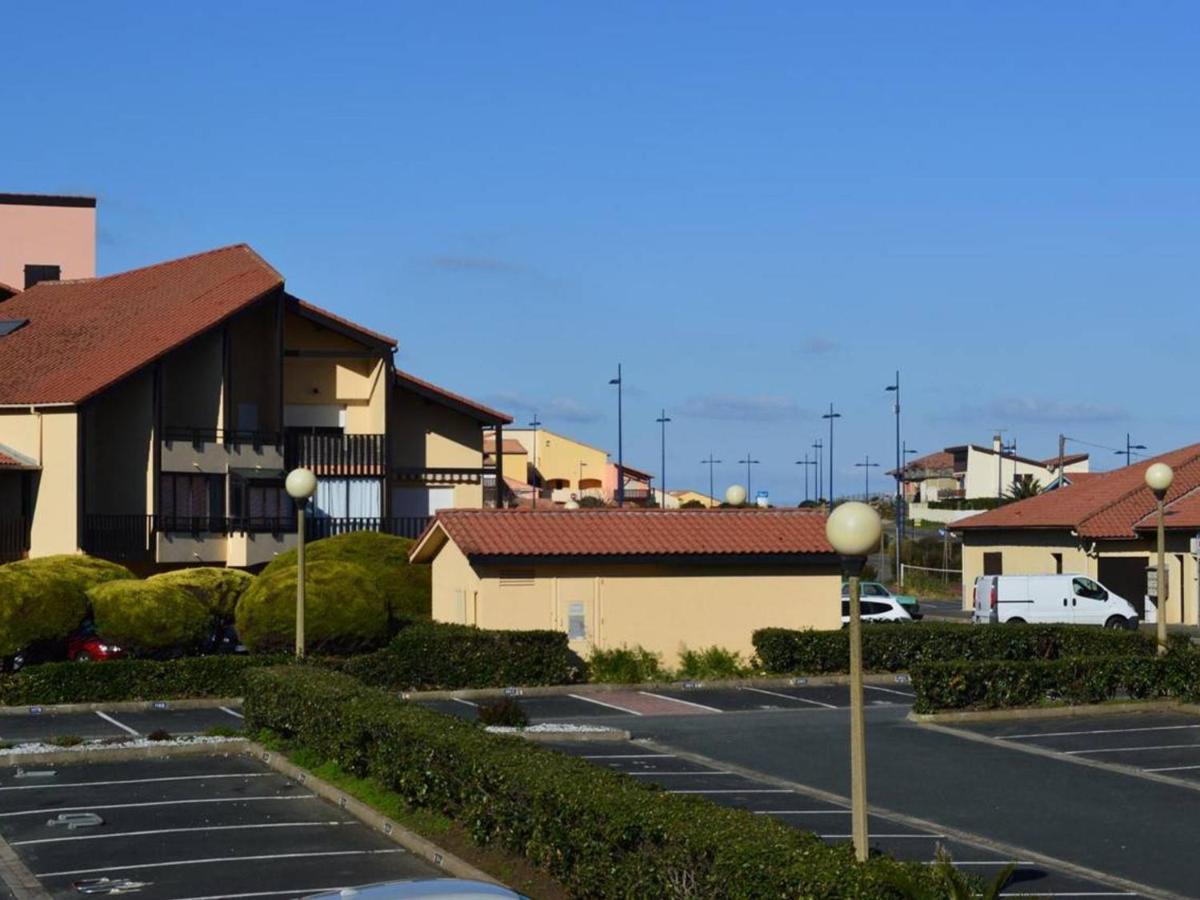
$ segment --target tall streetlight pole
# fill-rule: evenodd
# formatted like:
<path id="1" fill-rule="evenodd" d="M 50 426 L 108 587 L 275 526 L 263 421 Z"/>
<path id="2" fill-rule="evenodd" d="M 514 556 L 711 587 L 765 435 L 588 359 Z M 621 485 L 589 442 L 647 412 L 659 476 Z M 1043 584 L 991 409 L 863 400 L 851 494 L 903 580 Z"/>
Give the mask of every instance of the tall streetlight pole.
<path id="1" fill-rule="evenodd" d="M 665 463 L 665 426 L 672 420 L 665 413 L 665 409 L 662 409 L 660 416 L 656 421 L 661 426 L 661 457 L 660 480 L 660 491 L 662 498 L 661 508 L 666 510 L 667 506 L 666 496 Z"/>
<path id="2" fill-rule="evenodd" d="M 708 464 L 710 471 L 709 509 L 711 509 L 715 503 L 714 490 L 714 468 L 715 464 L 719 464 L 723 461 L 714 458 L 711 450 L 708 459 L 701 460 L 701 464 Z"/>
<path id="3" fill-rule="evenodd" d="M 834 485 L 833 476 L 834 462 L 833 449 L 834 443 L 833 438 L 834 420 L 841 417 L 841 414 L 834 412 L 834 406 L 831 401 L 829 408 L 829 412 L 822 415 L 822 419 L 829 419 L 829 439 L 828 450 L 829 478 L 828 482 L 829 488 L 829 501 L 831 510 L 834 502 Z"/>
<path id="4" fill-rule="evenodd" d="M 577 483 L 577 491 L 578 499 L 583 499 L 583 489 L 582 485 L 583 475 L 583 469 L 586 465 L 586 461 L 580 460 L 579 463 L 579 471 Z"/>
<path id="5" fill-rule="evenodd" d="M 753 502 L 753 496 L 751 492 L 751 466 L 760 463 L 758 459 L 753 459 L 749 451 L 747 451 L 746 458 L 737 462 L 746 465 L 747 471 L 747 503 Z"/>
<path id="6" fill-rule="evenodd" d="M 1158 655 L 1167 653 L 1166 606 L 1169 592 L 1165 566 L 1165 496 L 1173 481 L 1173 469 L 1165 463 L 1156 463 L 1147 468 L 1144 476 L 1145 482 L 1152 491 L 1156 501 L 1157 515 L 1157 563 L 1155 600 L 1156 608 Z"/>
<path id="7" fill-rule="evenodd" d="M 843 503 L 830 514 L 826 526 L 827 539 L 841 558 L 843 573 L 848 578 L 849 631 L 850 657 L 852 837 L 856 859 L 865 863 L 869 852 L 866 789 L 866 756 L 860 589 L 859 577 L 866 560 L 865 556 L 878 543 L 881 532 L 880 517 L 869 505 L 855 502 Z"/>
<path id="8" fill-rule="evenodd" d="M 822 500 L 824 496 L 822 454 L 823 442 L 819 437 L 812 445 L 815 452 L 816 469 L 814 478 L 816 494 L 815 498 L 818 502 Z"/>
<path id="9" fill-rule="evenodd" d="M 815 460 L 810 460 L 806 452 L 803 460 L 795 462 L 798 465 L 802 465 L 806 468 L 804 469 L 805 483 L 805 493 L 804 498 L 806 503 L 810 499 L 809 490 L 809 467 L 818 465 Z"/>
<path id="10" fill-rule="evenodd" d="M 542 423 L 539 419 L 535 410 L 533 418 L 528 424 L 533 430 L 532 447 L 533 445 L 533 455 L 532 459 L 534 488 L 532 505 L 535 510 L 537 507 L 538 495 L 540 491 L 537 482 L 539 476 L 537 469 L 537 453 L 539 438 L 538 430 Z M 502 466 L 502 457 L 498 457 L 501 461 Z"/>
<path id="11" fill-rule="evenodd" d="M 894 384 L 885 387 L 885 391 L 894 393 L 894 402 L 896 450 L 896 482 L 894 520 L 895 518 L 895 563 L 897 578 L 901 561 L 901 546 L 904 523 L 902 487 L 902 469 L 904 461 L 902 453 L 900 410 L 900 373 L 897 369 Z"/>
<path id="12" fill-rule="evenodd" d="M 864 468 L 865 480 L 865 485 L 864 502 L 869 502 L 870 495 L 869 492 L 869 474 L 870 468 L 877 468 L 881 465 L 878 463 L 872 463 L 868 453 L 864 462 L 854 464 L 857 467 Z"/>
<path id="13" fill-rule="evenodd" d="M 295 500 L 297 512 L 297 588 L 295 618 L 295 657 L 301 660 L 305 655 L 305 597 L 306 575 L 305 552 L 305 507 L 310 498 L 315 494 L 317 487 L 317 479 L 313 472 L 305 468 L 297 468 L 290 472 L 285 481 L 285 491 Z"/>
<path id="14" fill-rule="evenodd" d="M 1125 466 L 1128 467 L 1131 463 L 1131 458 L 1134 451 L 1147 449 L 1146 445 L 1136 444 L 1132 444 L 1130 434 L 1126 433 L 1126 449 L 1123 451 L 1119 450 L 1115 451 L 1116 455 L 1124 455 L 1126 458 Z"/>
<path id="15" fill-rule="evenodd" d="M 623 457 L 623 404 L 622 395 L 623 381 L 621 364 L 619 362 L 617 378 L 609 380 L 609 385 L 616 385 L 618 389 L 618 455 L 617 478 L 617 507 L 624 507 L 624 480 Z"/>

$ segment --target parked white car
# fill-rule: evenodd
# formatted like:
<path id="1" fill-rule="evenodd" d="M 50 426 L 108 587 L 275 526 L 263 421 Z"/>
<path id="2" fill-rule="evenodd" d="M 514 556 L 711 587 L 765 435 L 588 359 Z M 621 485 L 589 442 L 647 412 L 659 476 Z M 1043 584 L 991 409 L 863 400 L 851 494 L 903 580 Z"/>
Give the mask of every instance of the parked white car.
<path id="1" fill-rule="evenodd" d="M 912 617 L 902 605 L 893 597 L 877 597 L 860 597 L 860 615 L 863 622 L 877 622 L 910 623 L 914 621 Z M 849 599 L 842 599 L 842 626 L 849 625 Z"/>
<path id="2" fill-rule="evenodd" d="M 995 623 L 1054 623 L 1095 625 L 1110 628 L 1136 628 L 1140 619 L 1132 604 L 1089 577 L 1078 574 L 1050 575 L 989 575 L 976 578 L 972 621 L 978 624 Z"/>

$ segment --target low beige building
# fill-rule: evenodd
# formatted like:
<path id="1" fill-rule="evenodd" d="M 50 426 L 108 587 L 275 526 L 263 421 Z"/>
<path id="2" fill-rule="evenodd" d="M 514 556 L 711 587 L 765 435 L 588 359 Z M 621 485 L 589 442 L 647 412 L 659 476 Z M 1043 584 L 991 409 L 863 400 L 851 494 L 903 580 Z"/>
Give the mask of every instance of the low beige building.
<path id="1" fill-rule="evenodd" d="M 667 665 L 676 665 L 680 649 L 719 646 L 751 657 L 753 631 L 766 627 L 837 629 L 841 624 L 839 560 L 825 537 L 825 516 L 805 510 L 579 510 L 453 510 L 440 512 L 412 550 L 412 561 L 432 563 L 434 619 L 493 629 L 552 629 L 567 632 L 571 647 L 585 659 L 593 650 L 640 646 L 660 654 Z"/>
<path id="2" fill-rule="evenodd" d="M 1149 568 L 1156 566 L 1156 520 L 1154 496 L 1144 483 L 1145 468 L 1158 461 L 1173 467 L 1176 476 L 1166 499 L 1167 579 L 1166 622 L 1200 625 L 1200 570 L 1196 537 L 1200 532 L 1200 443 L 1108 472 L 1068 475 L 1065 487 L 958 521 L 951 527 L 963 536 L 963 606 L 968 609 L 973 605 L 973 585 L 978 576 L 988 574 L 1082 574 L 1095 579 L 1133 604 L 1145 618 Z"/>

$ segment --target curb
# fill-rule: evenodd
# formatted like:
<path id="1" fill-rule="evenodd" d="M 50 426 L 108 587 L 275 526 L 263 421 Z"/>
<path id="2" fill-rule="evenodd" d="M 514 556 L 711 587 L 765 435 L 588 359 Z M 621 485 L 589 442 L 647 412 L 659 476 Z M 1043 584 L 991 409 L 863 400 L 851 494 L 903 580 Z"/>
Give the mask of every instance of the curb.
<path id="1" fill-rule="evenodd" d="M 907 715 L 908 720 L 917 724 L 965 723 L 1065 717 L 1089 718 L 1142 712 L 1175 711 L 1200 716 L 1200 706 L 1184 704 L 1174 700 L 1150 700 L 1146 701 L 1120 701 L 1102 704 L 1067 706 L 1018 707 L 1005 709 L 952 711 L 931 713 L 917 713 L 910 711 Z"/>
<path id="2" fill-rule="evenodd" d="M 281 753 L 269 750 L 256 743 L 245 742 L 243 752 L 257 759 L 278 773 L 309 788 L 320 797 L 335 804 L 365 824 L 416 855 L 456 877 L 501 884 L 497 879 L 390 819 L 366 804 L 291 762 Z"/>
<path id="3" fill-rule="evenodd" d="M 106 748 L 102 745 L 79 745 L 87 749 L 34 753 L 0 753 L 0 768 L 39 765 L 103 762 L 117 762 L 203 755 L 227 755 L 231 752 L 241 753 L 249 743 L 243 738 L 229 738 L 219 741 L 210 741 L 180 744 L 166 744 L 159 746 Z"/>
<path id="4" fill-rule="evenodd" d="M 0 716 L 22 716 L 61 713 L 112 712 L 130 712 L 218 708 L 222 706 L 238 705 L 242 702 L 241 698 L 199 698 L 193 699 L 133 701 L 57 704 L 32 704 L 17 706 L 0 706 Z"/>
<path id="5" fill-rule="evenodd" d="M 500 736 L 513 736 L 536 742 L 559 743 L 575 743 L 629 741 L 633 739 L 630 731 L 623 729 L 606 729 L 602 731 L 582 732 L 491 732 Z"/>

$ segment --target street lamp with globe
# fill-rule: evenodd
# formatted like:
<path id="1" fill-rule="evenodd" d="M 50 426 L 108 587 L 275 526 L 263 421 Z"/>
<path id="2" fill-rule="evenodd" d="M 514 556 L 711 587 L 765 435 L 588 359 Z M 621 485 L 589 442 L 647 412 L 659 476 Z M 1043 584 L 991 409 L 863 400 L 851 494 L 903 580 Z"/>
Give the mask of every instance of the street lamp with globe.
<path id="1" fill-rule="evenodd" d="M 1165 568 L 1165 496 L 1173 481 L 1174 472 L 1170 466 L 1160 462 L 1147 467 L 1144 475 L 1145 483 L 1151 490 L 1156 500 L 1157 514 L 1157 558 L 1155 602 L 1156 606 L 1156 630 L 1158 651 L 1160 655 L 1167 653 L 1166 619 L 1166 604 L 1168 596 L 1168 585 Z"/>
<path id="2" fill-rule="evenodd" d="M 296 609 L 295 652 L 296 658 L 303 658 L 305 654 L 304 614 L 305 604 L 305 508 L 309 499 L 315 494 L 317 487 L 317 478 L 313 472 L 305 468 L 297 468 L 290 472 L 285 481 L 285 490 L 296 503 L 297 513 L 297 586 Z"/>
<path id="3" fill-rule="evenodd" d="M 866 560 L 866 554 L 878 544 L 881 532 L 881 522 L 878 513 L 865 503 L 849 502 L 840 505 L 830 515 L 826 524 L 826 534 L 829 542 L 841 558 L 842 571 L 849 581 L 849 633 L 850 655 L 852 835 L 856 858 L 865 862 L 868 854 L 865 741 L 865 726 L 859 577 Z"/>
<path id="4" fill-rule="evenodd" d="M 746 502 L 747 496 L 747 492 L 745 488 L 737 483 L 728 487 L 725 493 L 725 501 L 730 506 L 737 507 L 741 506 Z"/>

